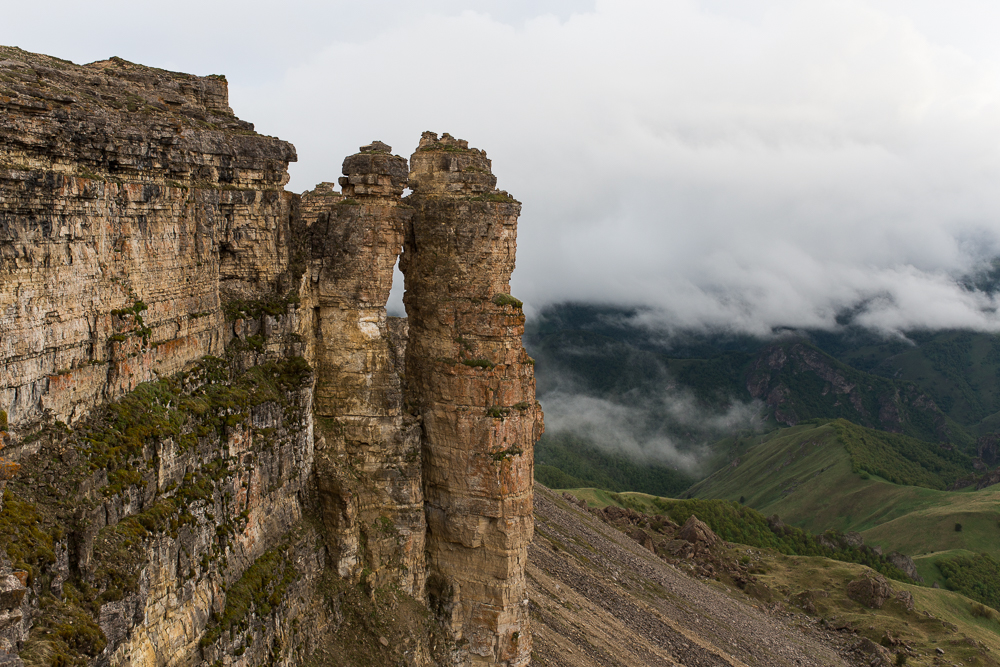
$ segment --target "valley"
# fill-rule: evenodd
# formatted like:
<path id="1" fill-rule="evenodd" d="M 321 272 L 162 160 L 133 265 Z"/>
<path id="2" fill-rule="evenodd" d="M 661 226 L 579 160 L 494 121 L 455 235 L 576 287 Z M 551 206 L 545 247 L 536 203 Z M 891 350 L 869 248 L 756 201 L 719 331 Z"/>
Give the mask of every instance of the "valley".
<path id="1" fill-rule="evenodd" d="M 993 470 L 997 463 L 997 383 L 1000 376 L 1000 339 L 990 334 L 958 331 L 916 332 L 905 341 L 846 326 L 838 333 L 817 331 L 787 332 L 769 340 L 743 336 L 673 333 L 642 324 L 640 311 L 568 304 L 551 308 L 527 334 L 529 352 L 539 359 L 539 394 L 552 425 L 537 447 L 539 462 L 535 477 L 599 506 L 618 505 L 656 514 L 673 502 L 656 498 L 720 499 L 754 511 L 767 519 L 775 536 L 791 527 L 813 535 L 847 535 L 873 554 L 902 554 L 909 558 L 919 589 L 950 588 L 980 603 L 1000 607 L 993 591 L 1000 582 L 1000 478 Z M 627 434 L 640 453 L 628 456 L 611 441 L 601 442 L 602 432 L 566 424 L 558 415 L 567 394 L 633 408 L 636 417 Z M 738 405 L 755 406 L 755 421 L 738 423 L 718 419 Z M 684 404 L 703 421 L 697 429 L 667 407 L 671 402 Z M 732 534 L 730 541 L 762 545 L 774 542 Z M 665 400 L 638 402 L 636 396 L 660 394 Z M 855 555 L 842 554 L 836 558 L 864 562 Z M 685 455 L 697 457 L 697 465 L 685 465 Z M 630 464 L 637 469 L 626 478 L 622 475 Z"/>

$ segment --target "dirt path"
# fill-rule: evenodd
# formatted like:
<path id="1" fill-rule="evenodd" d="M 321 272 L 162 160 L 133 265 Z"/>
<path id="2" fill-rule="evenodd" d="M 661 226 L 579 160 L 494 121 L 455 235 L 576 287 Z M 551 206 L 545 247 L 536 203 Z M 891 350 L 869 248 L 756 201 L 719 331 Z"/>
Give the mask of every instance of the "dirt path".
<path id="1" fill-rule="evenodd" d="M 851 665 L 821 633 L 789 622 L 678 571 L 621 533 L 561 499 L 543 486 L 535 485 L 536 533 L 530 549 L 528 571 L 534 637 L 533 664 L 540 665 L 641 667 L 658 665 L 757 667 L 801 666 L 807 667 Z"/>

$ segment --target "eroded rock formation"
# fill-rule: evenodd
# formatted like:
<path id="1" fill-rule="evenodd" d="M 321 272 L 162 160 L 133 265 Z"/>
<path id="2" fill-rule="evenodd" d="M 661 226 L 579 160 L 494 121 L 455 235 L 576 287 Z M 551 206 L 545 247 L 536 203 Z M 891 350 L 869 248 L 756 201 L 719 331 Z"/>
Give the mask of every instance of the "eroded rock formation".
<path id="1" fill-rule="evenodd" d="M 0 501 L 0 664 L 192 665 L 295 665 L 333 653 L 375 655 L 388 664 L 528 664 L 531 648 L 523 567 L 532 531 L 532 448 L 542 429 L 531 363 L 521 345 L 524 317 L 509 289 L 520 204 L 496 188 L 486 154 L 450 137 L 425 134 L 409 164 L 378 141 L 345 160 L 340 192 L 327 182 L 301 197 L 284 191 L 293 146 L 258 134 L 229 110 L 225 79 L 166 72 L 114 59 L 84 66 L 0 46 L 0 413 L 6 456 L 22 465 Z M 397 644 L 351 624 L 351 604 L 388 604 L 407 619 Z M 403 248 L 409 321 L 385 316 L 393 268 Z M 427 623 L 424 599 L 445 624 Z"/>
<path id="2" fill-rule="evenodd" d="M 520 302 L 510 296 L 509 280 L 514 266 L 519 202 L 496 188 L 487 154 L 445 134 L 424 133 L 417 151 L 411 156 L 410 186 L 414 193 L 406 200 L 415 208 L 400 265 L 407 285 L 404 300 L 408 315 L 407 398 L 424 419 L 424 490 L 427 513 L 428 594 L 431 605 L 447 618 L 457 639 L 466 641 L 471 663 L 522 665 L 529 663 L 531 647 L 524 569 L 532 530 L 533 445 L 541 434 L 541 414 L 534 396 L 533 364 L 521 344 L 524 320 Z"/>
<path id="3" fill-rule="evenodd" d="M 405 158 L 392 155 L 390 147 L 377 141 L 344 160 L 341 195 L 323 187 L 303 197 L 304 219 L 310 231 L 312 260 L 309 267 L 314 318 L 317 432 L 321 442 L 317 474 L 324 519 L 329 529 L 330 551 L 341 577 L 364 578 L 373 586 L 393 582 L 417 598 L 423 598 L 425 521 L 421 483 L 420 426 L 412 416 L 404 413 L 397 354 L 389 337 L 385 307 L 391 287 L 392 275 L 413 210 L 399 201 L 407 182 L 408 166 Z"/>

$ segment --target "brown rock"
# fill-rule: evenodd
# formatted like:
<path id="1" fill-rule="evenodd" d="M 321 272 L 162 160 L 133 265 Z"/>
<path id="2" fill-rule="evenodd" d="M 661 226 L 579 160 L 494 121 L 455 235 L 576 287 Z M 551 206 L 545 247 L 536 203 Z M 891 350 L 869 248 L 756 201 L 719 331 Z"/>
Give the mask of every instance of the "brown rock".
<path id="1" fill-rule="evenodd" d="M 655 552 L 654 544 L 650 536 L 640 528 L 633 528 L 626 533 L 632 539 L 650 551 Z"/>
<path id="2" fill-rule="evenodd" d="M 716 544 L 719 538 L 714 533 L 705 523 L 699 520 L 696 516 L 692 515 L 679 530 L 678 536 L 686 541 L 699 546 L 710 547 Z"/>
<path id="3" fill-rule="evenodd" d="M 466 640 L 471 661 L 519 666 L 530 663 L 531 647 L 524 567 L 533 530 L 532 501 L 533 446 L 542 432 L 541 412 L 536 401 L 533 365 L 521 343 L 525 319 L 518 301 L 509 295 L 509 279 L 514 266 L 518 201 L 494 189 L 496 181 L 484 152 L 468 148 L 467 142 L 427 132 L 411 158 L 409 183 L 414 193 L 405 201 L 415 209 L 399 264 L 407 282 L 404 300 L 408 314 L 407 397 L 424 421 L 424 492 L 428 521 L 427 549 L 428 598 L 444 616 L 456 640 Z"/>
<path id="4" fill-rule="evenodd" d="M 316 375 L 314 410 L 319 415 L 317 477 L 330 542 L 328 546 L 339 575 L 357 580 L 367 571 L 366 583 L 373 587 L 392 582 L 419 599 L 424 595 L 424 548 L 425 520 L 421 482 L 419 426 L 404 413 L 398 358 L 405 347 L 405 325 L 391 336 L 385 308 L 391 287 L 393 271 L 412 212 L 399 201 L 406 184 L 407 160 L 391 154 L 391 147 L 377 140 L 343 161 L 343 196 L 336 196 L 326 183 L 303 195 L 303 219 L 310 233 L 310 278 Z"/>
<path id="5" fill-rule="evenodd" d="M 894 591 L 882 575 L 867 572 L 863 578 L 850 582 L 847 587 L 847 596 L 867 607 L 874 609 L 879 609 L 894 595 Z"/>
<path id="6" fill-rule="evenodd" d="M 0 610 L 11 610 L 19 607 L 27 589 L 24 584 L 20 582 L 19 578 L 12 574 L 4 577 L 0 577 Z"/>
<path id="7" fill-rule="evenodd" d="M 865 664 L 873 667 L 890 667 L 893 663 L 893 658 L 891 653 L 885 648 L 866 637 L 860 640 L 853 648 L 854 652 L 867 657 Z"/>

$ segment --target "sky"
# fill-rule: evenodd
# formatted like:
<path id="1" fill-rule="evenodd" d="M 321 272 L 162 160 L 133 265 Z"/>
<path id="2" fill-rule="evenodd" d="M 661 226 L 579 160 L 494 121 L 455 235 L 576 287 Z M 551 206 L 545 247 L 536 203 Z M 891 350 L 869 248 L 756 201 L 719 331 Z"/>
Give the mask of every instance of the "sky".
<path id="1" fill-rule="evenodd" d="M 650 326 L 766 333 L 775 327 L 833 327 L 838 314 L 851 309 L 860 324 L 891 333 L 916 328 L 964 327 L 1000 331 L 995 297 L 959 287 L 957 280 L 1000 254 L 1000 4 L 993 0 L 616 0 L 287 2 L 175 0 L 169 4 L 101 1 L 50 0 L 43 7 L 5 0 L 0 42 L 84 63 L 115 56 L 166 69 L 228 76 L 233 111 L 265 133 L 291 141 L 299 153 L 288 189 L 299 192 L 338 177 L 343 157 L 377 138 L 407 157 L 424 130 L 450 133 L 488 151 L 501 187 L 523 203 L 512 292 L 525 301 L 529 316 L 550 304 L 569 300 L 646 306 Z"/>

